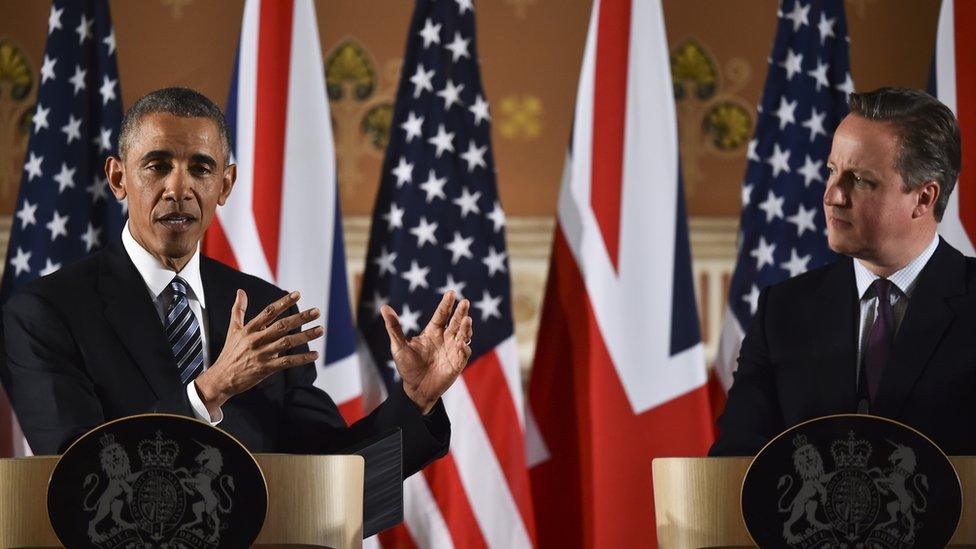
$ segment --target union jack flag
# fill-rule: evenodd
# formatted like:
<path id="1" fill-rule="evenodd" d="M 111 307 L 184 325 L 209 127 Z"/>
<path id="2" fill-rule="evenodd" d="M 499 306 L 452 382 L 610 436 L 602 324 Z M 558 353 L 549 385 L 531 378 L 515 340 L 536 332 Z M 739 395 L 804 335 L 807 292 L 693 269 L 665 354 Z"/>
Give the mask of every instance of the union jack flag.
<path id="1" fill-rule="evenodd" d="M 962 133 L 968 137 L 976 126 L 976 41 L 972 35 L 955 30 L 969 28 L 976 22 L 976 3 L 962 1 L 942 0 L 929 92 L 955 112 Z M 939 233 L 950 244 L 969 256 L 976 255 L 976 176 L 970 168 L 976 160 L 976 148 L 972 139 L 965 139 L 963 143 L 963 164 L 968 169 L 960 175 L 955 189 L 950 195 L 943 219 L 939 225 Z"/>
<path id="2" fill-rule="evenodd" d="M 747 155 L 748 164 L 742 189 L 742 208 L 737 263 L 732 279 L 715 368 L 725 390 L 730 388 L 742 337 L 757 309 L 760 291 L 765 287 L 833 261 L 837 256 L 828 248 L 822 203 L 827 175 L 826 163 L 834 130 L 848 112 L 847 96 L 854 91 L 849 62 L 849 46 L 843 2 L 839 0 L 816 2 L 801 0 L 783 0 L 778 11 L 778 30 L 769 61 L 769 70 L 758 116 L 754 138 L 749 143 Z"/>
<path id="3" fill-rule="evenodd" d="M 0 291 L 0 304 L 22 285 L 36 278 L 52 273 L 100 248 L 121 231 L 127 204 L 117 202 L 111 194 L 103 170 L 107 156 L 115 154 L 122 113 L 114 35 L 107 0 L 54 1 L 49 15 L 47 42 L 38 81 L 39 89 Z M 5 400 L 0 398 L 0 456 L 29 452 L 11 421 L 12 414 Z"/>
<path id="4" fill-rule="evenodd" d="M 683 186 L 680 179 L 677 124 L 663 7 L 660 1 L 594 0 L 578 85 L 573 129 L 558 204 L 558 216 L 533 368 L 528 393 L 528 450 L 532 491 L 539 504 L 536 510 L 538 541 L 541 547 L 656 547 L 651 463 L 655 457 L 704 455 L 713 438 L 704 353 L 696 308 Z"/>
<path id="5" fill-rule="evenodd" d="M 523 441 L 523 402 L 511 308 L 510 272 L 505 242 L 505 215 L 498 199 L 490 140 L 490 110 L 481 83 L 475 37 L 475 10 L 471 0 L 439 1 L 417 0 L 411 25 L 380 187 L 376 201 L 357 321 L 376 367 L 387 388 L 399 381 L 391 359 L 388 336 L 379 312 L 383 303 L 395 308 L 406 336 L 416 335 L 426 325 L 442 293 L 452 289 L 472 302 L 473 331 L 472 356 L 465 372 L 442 398 L 453 426 L 450 454 L 405 482 L 405 525 L 382 540 L 399 545 L 405 535 L 423 547 L 473 546 L 530 547 L 534 536 Z"/>

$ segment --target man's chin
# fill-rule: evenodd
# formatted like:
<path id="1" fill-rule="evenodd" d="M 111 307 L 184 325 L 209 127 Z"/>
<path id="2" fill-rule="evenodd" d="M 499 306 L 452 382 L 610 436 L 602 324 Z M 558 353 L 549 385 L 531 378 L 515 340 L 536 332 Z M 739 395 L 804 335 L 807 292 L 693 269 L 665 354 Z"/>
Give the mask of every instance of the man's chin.
<path id="1" fill-rule="evenodd" d="M 162 242 L 162 255 L 173 260 L 180 260 L 192 255 L 197 249 L 199 241 L 200 240 L 190 235 L 180 235 L 180 238 L 168 238 Z"/>

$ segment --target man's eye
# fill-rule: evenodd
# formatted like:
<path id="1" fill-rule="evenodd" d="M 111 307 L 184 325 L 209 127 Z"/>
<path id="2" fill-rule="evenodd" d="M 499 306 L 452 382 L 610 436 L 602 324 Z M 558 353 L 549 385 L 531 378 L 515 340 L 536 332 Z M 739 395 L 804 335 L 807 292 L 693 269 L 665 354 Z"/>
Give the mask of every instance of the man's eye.
<path id="1" fill-rule="evenodd" d="M 198 175 L 204 175 L 208 174 L 212 172 L 210 168 L 204 165 L 197 165 L 191 167 L 191 172 Z"/>
<path id="2" fill-rule="evenodd" d="M 153 163 L 147 166 L 148 169 L 154 171 L 167 171 L 171 168 L 168 164 L 162 163 Z"/>

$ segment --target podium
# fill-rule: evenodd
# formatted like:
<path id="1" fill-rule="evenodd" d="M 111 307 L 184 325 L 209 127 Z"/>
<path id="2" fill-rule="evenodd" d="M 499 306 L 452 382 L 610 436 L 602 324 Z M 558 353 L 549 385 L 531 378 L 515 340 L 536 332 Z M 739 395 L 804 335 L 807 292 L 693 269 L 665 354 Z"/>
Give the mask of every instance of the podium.
<path id="1" fill-rule="evenodd" d="M 753 458 L 656 458 L 652 464 L 655 516 L 659 546 L 663 549 L 684 549 L 714 547 L 754 547 L 743 521 L 740 500 L 742 482 Z M 976 456 L 949 457 L 962 483 L 963 493 L 962 515 L 955 534 L 950 541 L 950 546 L 976 546 Z"/>
<path id="2" fill-rule="evenodd" d="M 358 548 L 362 545 L 364 466 L 363 457 L 356 455 L 318 456 L 309 455 L 253 454 L 265 476 L 268 489 L 268 514 L 254 547 L 313 547 Z M 58 460 L 57 456 L 0 459 L 0 548 L 57 547 L 61 545 L 50 524 L 46 499 L 48 482 Z"/>

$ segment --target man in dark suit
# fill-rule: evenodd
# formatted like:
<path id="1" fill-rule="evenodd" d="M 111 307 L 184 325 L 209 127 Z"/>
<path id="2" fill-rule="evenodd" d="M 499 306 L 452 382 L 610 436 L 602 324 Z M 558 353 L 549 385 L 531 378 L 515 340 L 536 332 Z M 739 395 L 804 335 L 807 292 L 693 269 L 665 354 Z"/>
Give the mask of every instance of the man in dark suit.
<path id="1" fill-rule="evenodd" d="M 836 129 L 830 154 L 824 204 L 830 248 L 848 257 L 763 290 L 756 314 L 742 343 L 738 365 L 725 410 L 718 423 L 720 433 L 710 455 L 753 455 L 778 433 L 805 420 L 831 414 L 861 412 L 892 418 L 919 429 L 950 454 L 976 454 L 976 432 L 968 422 L 976 415 L 976 260 L 963 256 L 936 234 L 961 166 L 959 127 L 951 111 L 932 97 L 915 90 L 885 88 L 850 97 L 851 112 Z"/>
<path id="2" fill-rule="evenodd" d="M 471 322 L 466 299 L 452 313 L 454 293 L 446 294 L 422 335 L 407 340 L 391 307 L 383 310 L 394 359 L 403 382 L 375 412 L 348 428 L 329 395 L 314 386 L 316 352 L 310 352 L 306 343 L 325 334 L 322 326 L 300 329 L 320 316 L 319 310 L 297 311 L 298 292 L 287 293 L 268 283 L 201 256 L 198 245 L 218 206 L 228 199 L 237 173 L 229 161 L 229 143 L 222 113 L 209 99 L 188 89 L 168 88 L 143 96 L 125 116 L 119 138 L 120 157 L 107 160 L 106 173 L 115 197 L 128 200 L 129 219 L 119 240 L 86 259 L 24 286 L 4 307 L 4 337 L 7 357 L 2 379 L 30 446 L 37 453 L 59 453 L 86 431 L 106 421 L 133 414 L 157 411 L 191 416 L 221 427 L 254 452 L 329 453 L 397 427 L 403 430 L 405 474 L 415 472 L 447 451 L 451 428 L 440 398 L 461 371 L 470 355 Z"/>

